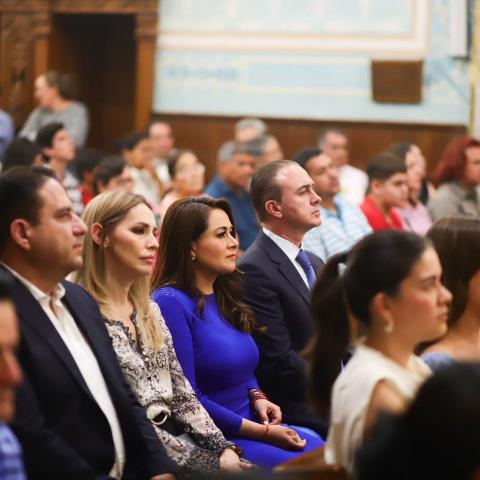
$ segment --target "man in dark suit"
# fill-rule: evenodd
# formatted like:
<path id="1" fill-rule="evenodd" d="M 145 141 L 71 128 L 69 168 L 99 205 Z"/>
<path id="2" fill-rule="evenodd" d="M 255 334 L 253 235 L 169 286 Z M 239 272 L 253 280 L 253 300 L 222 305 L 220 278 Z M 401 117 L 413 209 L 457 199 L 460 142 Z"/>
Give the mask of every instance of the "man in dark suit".
<path id="1" fill-rule="evenodd" d="M 245 273 L 244 284 L 247 301 L 254 311 L 257 325 L 254 336 L 260 351 L 260 360 L 257 372 L 259 382 L 269 399 L 281 407 L 284 421 L 291 424 L 307 426 L 325 435 L 327 426 L 310 408 L 307 401 L 308 377 L 306 362 L 300 355 L 312 336 L 313 323 L 309 310 L 310 291 L 322 262 L 319 258 L 301 248 L 303 236 L 310 229 L 320 225 L 320 197 L 315 193 L 313 180 L 297 163 L 286 160 L 272 162 L 257 170 L 252 179 L 251 198 L 263 229 L 239 262 L 239 268 Z"/>
<path id="2" fill-rule="evenodd" d="M 124 380 L 98 307 L 91 297 L 80 287 L 64 280 L 65 276 L 82 265 L 82 238 L 87 227 L 74 212 L 64 189 L 52 171 L 41 167 L 19 167 L 0 175 L 0 202 L 2 209 L 0 220 L 0 266 L 14 278 L 12 297 L 19 319 L 21 339 L 18 357 L 24 378 L 17 392 L 15 417 L 12 426 L 24 450 L 26 469 L 30 479 L 152 479 L 172 480 L 177 466 L 167 457 L 150 423 Z"/>

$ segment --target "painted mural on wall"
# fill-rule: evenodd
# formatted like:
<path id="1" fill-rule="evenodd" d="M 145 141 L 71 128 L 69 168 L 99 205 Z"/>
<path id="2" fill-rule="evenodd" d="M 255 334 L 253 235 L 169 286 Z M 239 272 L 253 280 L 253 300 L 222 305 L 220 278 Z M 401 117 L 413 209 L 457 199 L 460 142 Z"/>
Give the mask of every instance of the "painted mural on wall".
<path id="1" fill-rule="evenodd" d="M 161 0 L 156 71 L 154 110 L 160 112 L 236 115 L 254 115 L 298 118 L 413 122 L 426 123 L 467 123 L 469 111 L 469 75 L 468 60 L 448 57 L 449 24 L 448 19 L 448 0 L 403 0 L 397 3 L 380 0 L 227 0 Z M 424 59 L 423 100 L 420 105 L 391 105 L 374 103 L 371 99 L 370 63 L 372 59 Z"/>

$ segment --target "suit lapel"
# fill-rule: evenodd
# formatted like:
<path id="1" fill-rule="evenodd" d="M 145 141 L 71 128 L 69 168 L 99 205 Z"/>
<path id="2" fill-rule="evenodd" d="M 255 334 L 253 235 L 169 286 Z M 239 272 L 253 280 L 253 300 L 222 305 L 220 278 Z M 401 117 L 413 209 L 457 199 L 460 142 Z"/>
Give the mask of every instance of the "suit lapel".
<path id="1" fill-rule="evenodd" d="M 17 312 L 22 322 L 28 325 L 38 336 L 43 341 L 49 345 L 58 358 L 90 397 L 93 398 L 70 352 L 50 320 L 40 305 L 21 282 L 15 278 L 15 283 L 13 289 L 13 297 Z"/>
<path id="2" fill-rule="evenodd" d="M 285 253 L 280 249 L 276 243 L 263 233 L 261 233 L 260 244 L 272 261 L 278 265 L 278 269 L 281 274 L 286 280 L 297 292 L 304 300 L 307 304 L 309 303 L 310 291 L 297 270 Z"/>

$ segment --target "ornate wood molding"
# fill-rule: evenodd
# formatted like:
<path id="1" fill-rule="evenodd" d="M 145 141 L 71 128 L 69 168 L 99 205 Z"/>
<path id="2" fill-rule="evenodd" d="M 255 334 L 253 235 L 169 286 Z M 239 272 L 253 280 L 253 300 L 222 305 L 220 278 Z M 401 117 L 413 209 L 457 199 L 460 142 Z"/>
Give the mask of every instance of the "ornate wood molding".
<path id="1" fill-rule="evenodd" d="M 51 0 L 51 10 L 56 13 L 123 13 L 127 14 L 146 13 L 156 14 L 158 4 L 156 0 Z"/>
<path id="2" fill-rule="evenodd" d="M 146 13 L 141 13 L 136 15 L 135 35 L 137 39 L 150 40 L 155 43 L 157 36 L 157 18 L 156 14 Z"/>
<path id="3" fill-rule="evenodd" d="M 2 89 L 4 93 L 3 99 L 6 109 L 10 112 L 17 124 L 23 122 L 29 110 L 31 100 L 32 70 L 31 57 L 32 59 L 32 49 L 34 37 L 34 20 L 32 16 L 28 14 L 3 14 L 1 27 L 2 45 L 1 61 L 2 69 L 7 75 L 2 75 Z"/>

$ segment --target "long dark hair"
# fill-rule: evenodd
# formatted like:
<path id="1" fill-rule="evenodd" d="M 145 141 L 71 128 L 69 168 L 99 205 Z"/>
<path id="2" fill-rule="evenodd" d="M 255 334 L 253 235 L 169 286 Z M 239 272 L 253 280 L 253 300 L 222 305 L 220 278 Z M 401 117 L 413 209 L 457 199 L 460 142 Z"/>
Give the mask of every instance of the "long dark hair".
<path id="1" fill-rule="evenodd" d="M 311 309 L 315 324 L 315 335 L 310 348 L 310 355 L 312 363 L 312 372 L 311 395 L 320 412 L 324 414 L 329 413 L 331 389 L 341 367 L 341 361 L 351 342 L 352 330 L 357 320 L 362 328 L 368 329 L 371 323 L 370 312 L 371 301 L 377 293 L 382 292 L 390 296 L 395 296 L 402 281 L 407 277 L 413 266 L 430 243 L 413 233 L 390 230 L 372 233 L 363 239 L 348 253 L 342 253 L 331 257 L 321 272 L 312 292 Z"/>
<path id="2" fill-rule="evenodd" d="M 427 233 L 427 237 L 431 240 L 438 254 L 442 267 L 442 282 L 453 295 L 448 322 L 449 326 L 455 324 L 464 312 L 468 302 L 468 291 L 470 279 L 480 270 L 480 219 L 473 217 L 459 217 L 446 217 L 436 222 Z"/>
<path id="3" fill-rule="evenodd" d="M 196 286 L 193 264 L 191 257 L 192 242 L 196 241 L 208 229 L 208 219 L 212 209 L 222 209 L 227 215 L 235 229 L 235 224 L 230 205 L 226 200 L 207 197 L 189 197 L 175 202 L 169 207 L 163 221 L 160 237 L 160 243 L 157 261 L 152 279 L 152 291 L 164 286 L 173 286 L 185 292 L 191 296 L 199 298 L 198 308 L 201 314 L 204 304 L 204 296 Z M 238 269 L 231 273 L 217 277 L 214 283 L 214 289 L 219 309 L 223 317 L 239 330 L 250 333 L 253 327 L 254 321 L 253 312 L 243 300 L 243 292 L 240 272 Z"/>

